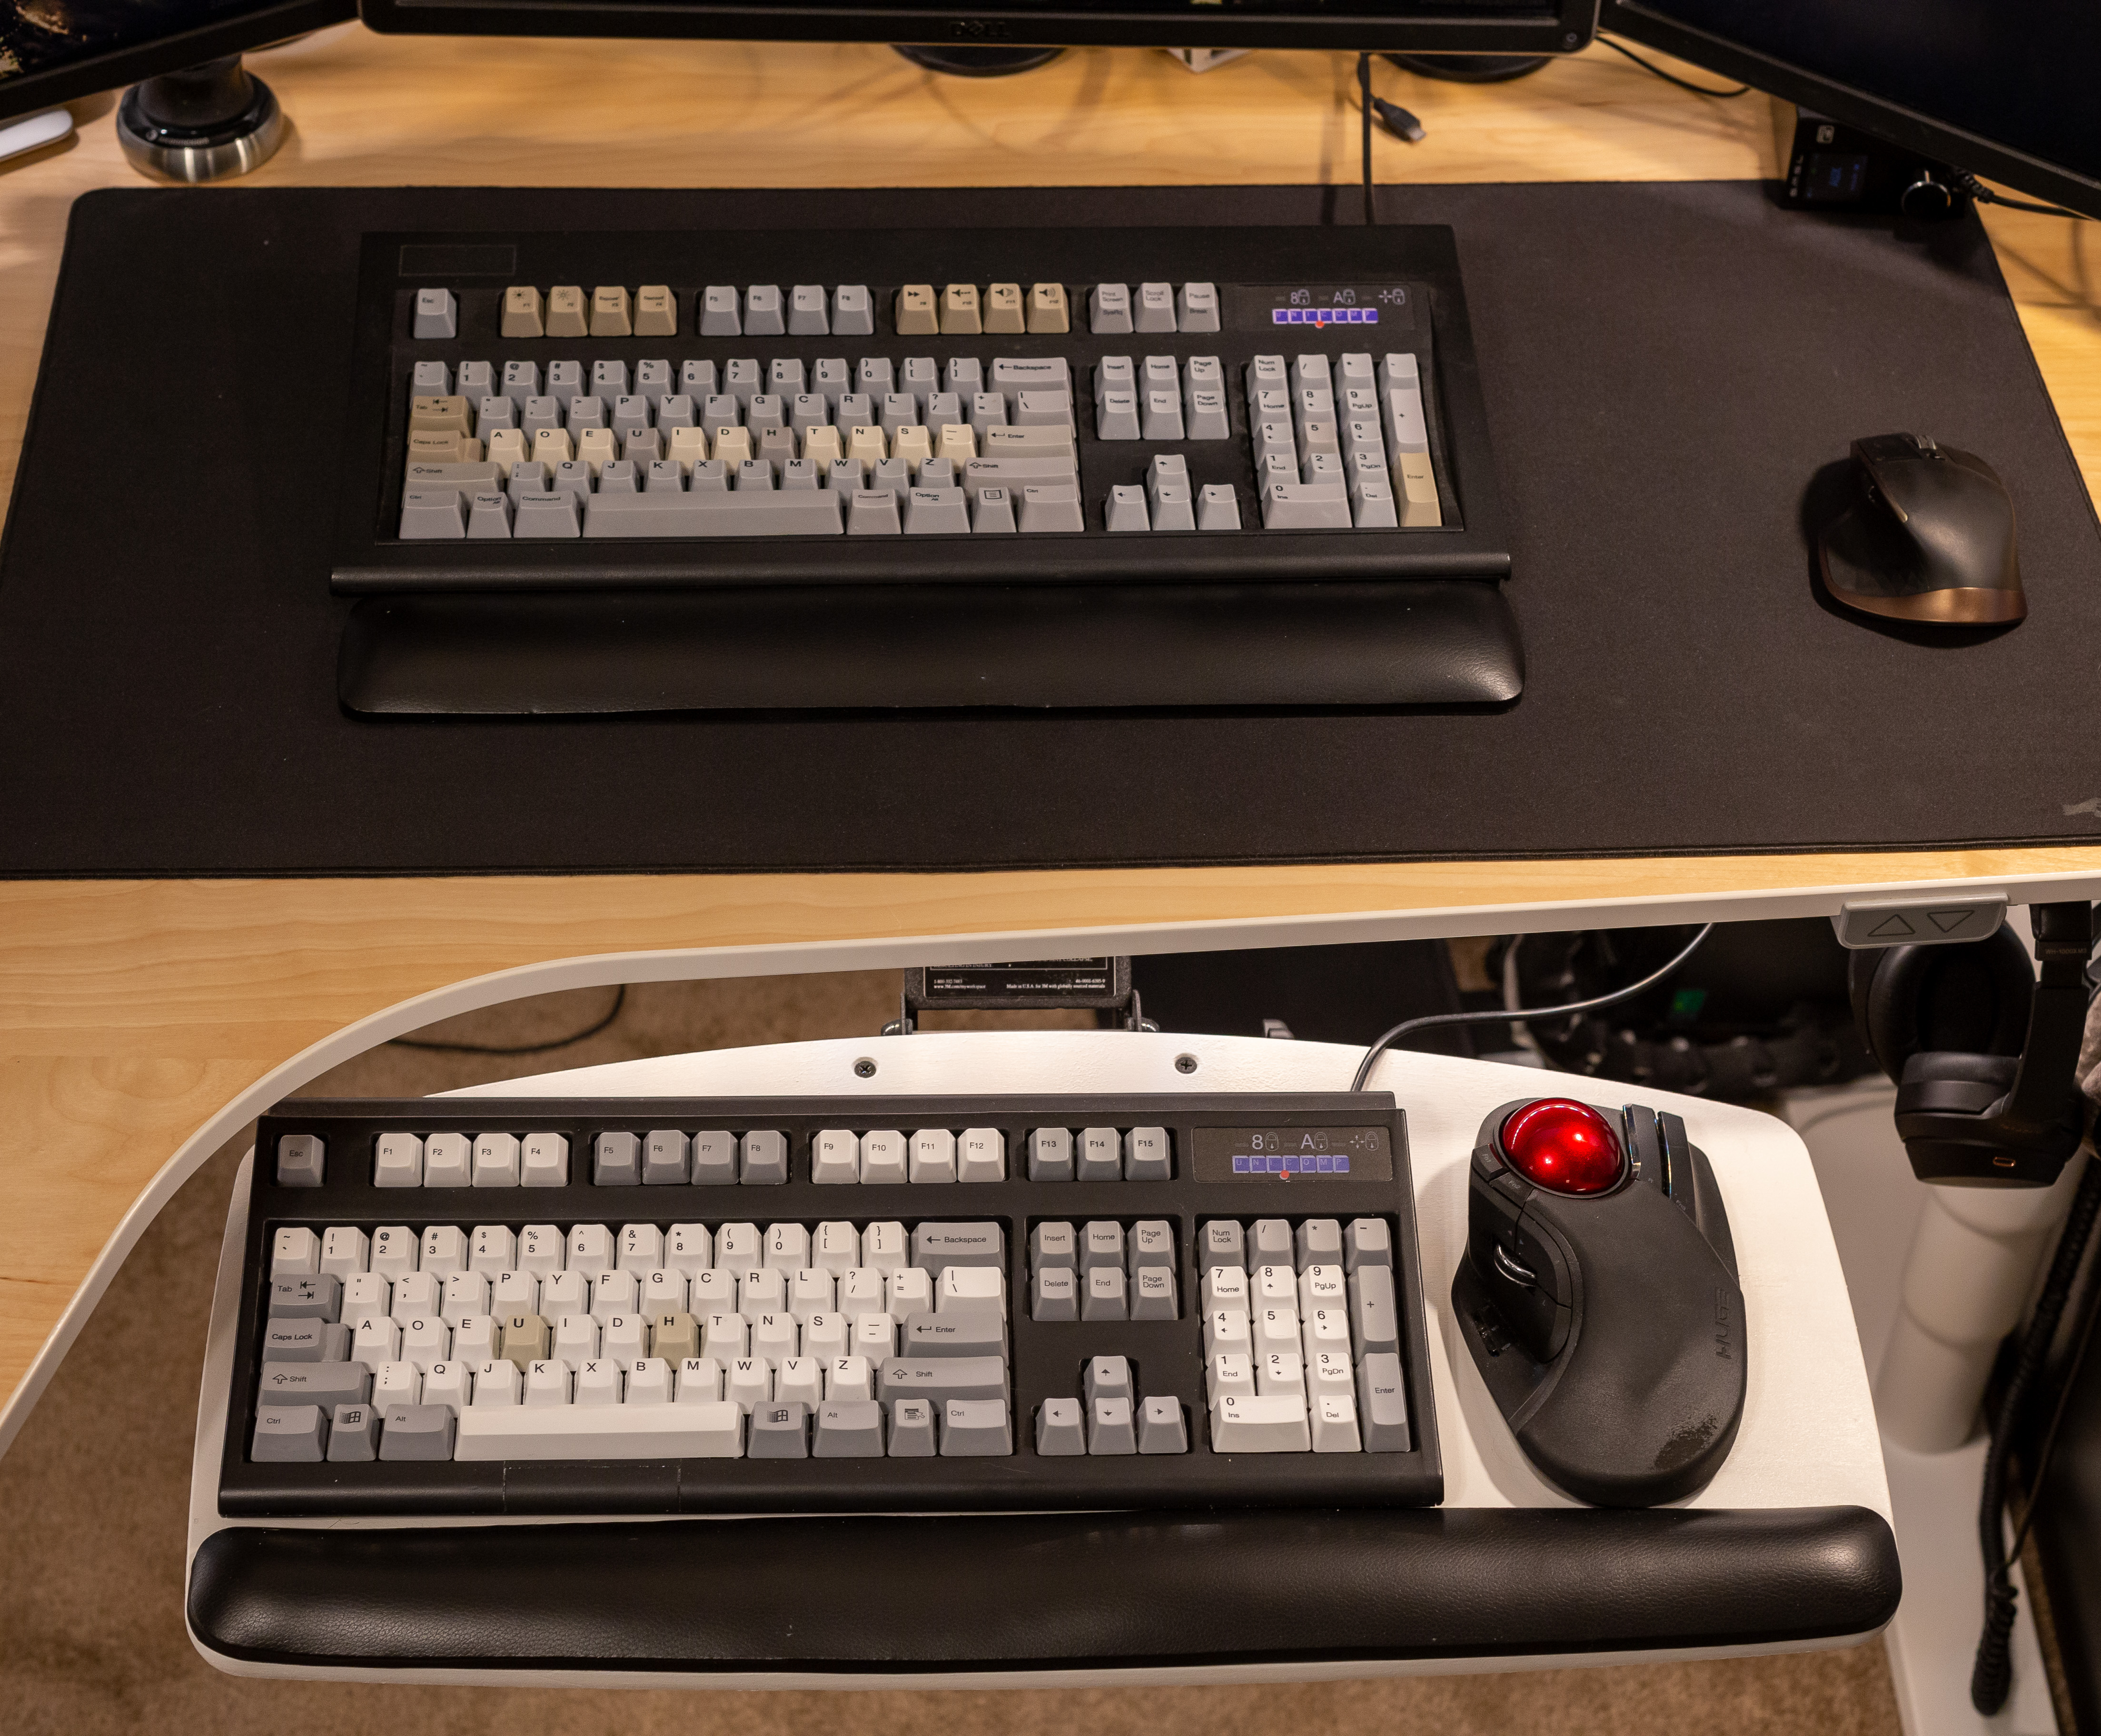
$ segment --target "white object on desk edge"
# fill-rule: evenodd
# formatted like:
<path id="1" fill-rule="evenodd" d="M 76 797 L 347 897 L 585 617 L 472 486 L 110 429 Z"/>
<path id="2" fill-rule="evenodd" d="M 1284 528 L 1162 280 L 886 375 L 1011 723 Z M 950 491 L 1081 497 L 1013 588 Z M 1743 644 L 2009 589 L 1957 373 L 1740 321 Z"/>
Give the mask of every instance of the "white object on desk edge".
<path id="1" fill-rule="evenodd" d="M 67 138 L 74 130 L 70 112 L 61 107 L 0 125 L 0 161 L 25 154 Z"/>

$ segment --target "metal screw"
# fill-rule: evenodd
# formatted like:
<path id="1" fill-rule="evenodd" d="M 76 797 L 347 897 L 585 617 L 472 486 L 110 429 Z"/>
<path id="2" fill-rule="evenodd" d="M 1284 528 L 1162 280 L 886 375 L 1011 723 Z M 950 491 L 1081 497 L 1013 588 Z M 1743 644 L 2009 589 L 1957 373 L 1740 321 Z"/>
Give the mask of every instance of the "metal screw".
<path id="1" fill-rule="evenodd" d="M 874 1076 L 878 1070 L 876 1062 L 872 1058 L 860 1058 L 855 1062 L 853 1070 L 857 1077 L 865 1079 Z"/>
<path id="2" fill-rule="evenodd" d="M 1193 1054 L 1184 1053 L 1175 1057 L 1174 1065 L 1178 1071 L 1185 1075 L 1192 1074 L 1197 1071 L 1199 1064 L 1197 1058 Z"/>
<path id="3" fill-rule="evenodd" d="M 1577 46 L 1579 36 L 1574 33 L 1567 33 L 1563 38 L 1564 47 L 1572 50 Z"/>

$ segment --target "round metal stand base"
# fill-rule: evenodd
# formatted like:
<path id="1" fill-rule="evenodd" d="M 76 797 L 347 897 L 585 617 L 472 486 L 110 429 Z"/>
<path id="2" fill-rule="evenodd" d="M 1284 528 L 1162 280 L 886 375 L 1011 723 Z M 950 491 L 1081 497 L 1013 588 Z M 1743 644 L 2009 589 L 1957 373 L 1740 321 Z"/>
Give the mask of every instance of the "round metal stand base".
<path id="1" fill-rule="evenodd" d="M 1505 82 L 1527 75 L 1547 64 L 1550 56 L 1504 55 L 1452 55 L 1388 53 L 1383 57 L 1396 66 L 1428 77 L 1464 83 L 1488 83 Z"/>
<path id="2" fill-rule="evenodd" d="M 116 132 L 122 148 L 133 166 L 150 177 L 193 184 L 242 174 L 257 167 L 276 152 L 285 135 L 285 119 L 276 98 L 265 82 L 251 76 L 254 99 L 241 115 L 207 127 L 191 128 L 158 125 L 146 117 L 137 85 L 125 91 L 116 117 Z"/>
<path id="3" fill-rule="evenodd" d="M 1016 47 L 892 44 L 894 51 L 913 63 L 933 72 L 962 77 L 992 77 L 1028 71 L 1049 63 L 1064 51 L 1061 47 Z"/>

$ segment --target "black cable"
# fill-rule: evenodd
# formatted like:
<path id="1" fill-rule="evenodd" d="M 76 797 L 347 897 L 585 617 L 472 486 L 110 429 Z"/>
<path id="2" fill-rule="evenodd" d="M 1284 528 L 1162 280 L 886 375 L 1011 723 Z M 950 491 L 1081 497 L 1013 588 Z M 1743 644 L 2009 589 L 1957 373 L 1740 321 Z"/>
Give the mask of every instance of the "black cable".
<path id="1" fill-rule="evenodd" d="M 1696 84 L 1665 70 L 1599 30 L 1596 35 L 1596 40 L 1620 54 L 1645 70 L 1673 85 L 1694 94 L 1721 99 L 1735 99 L 1749 93 L 1752 87 L 1746 83 L 1732 89 L 1708 87 Z"/>
<path id="2" fill-rule="evenodd" d="M 2097 1321 L 2101 1321 L 2101 1288 L 2097 1288 L 2088 1301 L 2079 1336 L 2062 1377 L 2059 1394 L 2029 1480 L 2029 1498 L 2007 1553 L 2010 1560 L 2018 1561 L 2035 1518 L 2041 1485 L 2055 1451 L 2062 1425 L 2094 1335 Z"/>
<path id="3" fill-rule="evenodd" d="M 1973 1667 L 1970 1697 L 1975 1710 L 1988 1717 L 2004 1707 L 2011 1686 L 2010 1639 L 2019 1596 L 2012 1584 L 2003 1520 L 2008 1463 L 2018 1418 L 2055 1335 L 2097 1216 L 2101 1216 L 2101 1162 L 2090 1161 L 2081 1181 L 1992 1429 L 1979 1516 L 1980 1543 L 1985 1570 L 1984 1619 Z"/>
<path id="4" fill-rule="evenodd" d="M 1425 1016 L 1402 1022 L 1384 1033 L 1368 1049 L 1350 1088 L 1354 1092 L 1361 1091 L 1378 1056 L 1401 1036 L 1418 1029 L 1485 1023 L 1507 1023 L 1555 1018 L 1603 1008 L 1634 997 L 1665 979 L 1682 966 L 1711 934 L 1716 924 L 1705 923 L 1681 951 L 1656 971 L 1631 984 L 1604 995 L 1563 1005 L 1535 1009 L 1501 1009 L 1475 1012 Z"/>
<path id="5" fill-rule="evenodd" d="M 1949 178 L 1956 185 L 1977 201 L 2035 214 L 2056 216 L 2077 220 L 2085 219 L 2085 214 L 2063 207 L 2003 196 L 1985 186 L 1975 174 L 1966 170 L 1957 169 L 1951 170 Z"/>
<path id="6" fill-rule="evenodd" d="M 577 1032 L 544 1042 L 515 1045 L 493 1045 L 460 1042 L 403 1038 L 392 1039 L 392 1045 L 427 1051 L 496 1056 L 520 1056 L 572 1045 L 607 1030 L 618 1018 L 623 1008 L 627 986 L 621 984 L 609 1010 L 595 1023 Z"/>

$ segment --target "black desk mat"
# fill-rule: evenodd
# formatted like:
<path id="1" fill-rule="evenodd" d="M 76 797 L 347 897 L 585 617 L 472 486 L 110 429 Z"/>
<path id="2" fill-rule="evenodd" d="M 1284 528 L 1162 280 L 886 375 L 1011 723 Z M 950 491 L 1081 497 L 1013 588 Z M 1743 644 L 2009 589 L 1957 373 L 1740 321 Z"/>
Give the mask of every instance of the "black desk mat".
<path id="1" fill-rule="evenodd" d="M 1505 710 L 1438 713 L 928 714 L 575 720 L 357 720 L 335 703 L 335 643 L 347 607 L 327 584 L 359 236 L 365 229 L 806 223 L 815 227 L 1354 222 L 1354 188 L 748 192 L 355 189 L 98 192 L 77 204 L 0 571 L 0 872 L 32 877 L 984 867 L 1826 850 L 2101 839 L 2101 534 L 1979 225 L 1923 230 L 1779 210 L 1757 183 L 1393 187 L 1381 193 L 1385 219 L 1455 227 L 1514 551 L 1510 587 L 1530 662 L 1524 696 Z M 1817 599 L 1803 519 L 1806 487 L 1860 435 L 1912 430 L 1984 454 L 2006 476 L 2017 506 L 2031 617 L 2012 632 L 1968 641 L 1842 616 Z"/>

